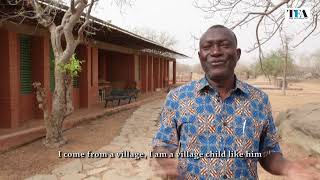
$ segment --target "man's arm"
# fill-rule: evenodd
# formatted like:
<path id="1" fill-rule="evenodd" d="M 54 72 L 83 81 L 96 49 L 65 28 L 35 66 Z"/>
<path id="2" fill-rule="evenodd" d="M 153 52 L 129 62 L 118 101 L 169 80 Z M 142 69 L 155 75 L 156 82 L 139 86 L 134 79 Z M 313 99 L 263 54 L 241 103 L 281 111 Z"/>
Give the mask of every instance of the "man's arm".
<path id="1" fill-rule="evenodd" d="M 276 175 L 286 175 L 288 174 L 288 170 L 290 166 L 290 162 L 284 158 L 282 154 L 278 152 L 273 152 L 275 153 L 271 153 L 265 157 L 260 160 L 260 163 L 263 168 L 270 173 Z"/>
<path id="2" fill-rule="evenodd" d="M 179 134 L 178 134 L 176 118 L 175 117 L 176 111 L 179 105 L 177 101 L 172 97 L 172 92 L 170 92 L 167 97 L 160 115 L 160 119 L 159 128 L 154 137 L 153 142 L 153 153 L 165 153 L 168 155 L 171 153 L 175 153 L 178 147 L 179 139 Z M 162 168 L 157 168 L 157 174 L 170 176 L 174 177 L 178 175 L 177 166 L 178 161 L 174 158 L 155 158 L 157 163 Z"/>
<path id="3" fill-rule="evenodd" d="M 160 165 L 161 169 L 161 170 L 157 172 L 159 175 L 163 175 L 175 178 L 176 176 L 177 178 L 179 174 L 178 171 L 177 167 L 178 165 L 178 160 L 175 158 L 156 158 L 157 163 Z M 153 152 L 154 153 L 165 153 L 167 154 L 174 153 L 175 150 L 170 150 L 166 148 L 160 147 L 154 147 Z"/>
<path id="4" fill-rule="evenodd" d="M 267 118 L 267 122 L 262 134 L 260 141 L 260 145 L 259 150 L 264 156 L 259 160 L 261 165 L 264 169 L 272 174 L 277 175 L 283 175 L 288 176 L 288 179 L 293 180 L 301 180 L 299 179 L 308 180 L 320 180 L 320 173 L 311 167 L 320 162 L 319 159 L 309 159 L 294 161 L 288 160 L 284 158 L 281 152 L 278 140 L 278 137 L 272 115 L 271 106 L 267 96 L 263 98 L 266 105 L 265 109 L 265 113 Z"/>
<path id="5" fill-rule="evenodd" d="M 272 174 L 277 175 L 281 175 L 288 176 L 288 179 L 293 180 L 301 180 L 299 179 L 308 180 L 319 180 L 320 178 L 320 174 L 318 169 L 318 171 L 314 168 L 316 164 L 320 164 L 320 160 L 317 158 L 294 161 L 291 161 L 284 158 L 281 153 L 272 153 L 267 156 L 261 159 L 260 162 L 261 166 L 267 171 Z"/>

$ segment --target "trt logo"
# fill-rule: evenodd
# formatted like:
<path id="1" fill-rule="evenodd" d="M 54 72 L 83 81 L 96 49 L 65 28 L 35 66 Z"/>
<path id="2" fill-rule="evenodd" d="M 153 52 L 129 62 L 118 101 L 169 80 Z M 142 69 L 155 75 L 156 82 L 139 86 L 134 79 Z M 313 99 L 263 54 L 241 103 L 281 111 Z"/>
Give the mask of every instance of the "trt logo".
<path id="1" fill-rule="evenodd" d="M 310 10 L 303 8 L 287 8 L 286 11 L 286 19 L 291 20 L 304 20 L 309 19 L 310 15 Z"/>

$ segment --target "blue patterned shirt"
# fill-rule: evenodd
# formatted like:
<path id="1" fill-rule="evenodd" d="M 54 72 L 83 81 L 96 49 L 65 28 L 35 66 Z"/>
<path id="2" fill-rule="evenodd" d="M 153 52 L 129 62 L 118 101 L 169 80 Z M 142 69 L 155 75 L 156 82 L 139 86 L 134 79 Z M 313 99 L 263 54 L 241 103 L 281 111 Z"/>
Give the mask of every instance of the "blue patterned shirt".
<path id="1" fill-rule="evenodd" d="M 184 179 L 257 179 L 257 163 L 259 159 L 273 152 L 281 152 L 272 115 L 270 103 L 267 94 L 256 88 L 237 79 L 236 80 L 235 87 L 231 92 L 229 97 L 222 101 L 216 89 L 210 86 L 206 78 L 197 81 L 193 81 L 187 84 L 172 90 L 168 95 L 160 116 L 160 123 L 159 128 L 153 140 L 153 146 L 165 148 L 175 151 L 179 159 L 178 168 L 179 172 Z"/>

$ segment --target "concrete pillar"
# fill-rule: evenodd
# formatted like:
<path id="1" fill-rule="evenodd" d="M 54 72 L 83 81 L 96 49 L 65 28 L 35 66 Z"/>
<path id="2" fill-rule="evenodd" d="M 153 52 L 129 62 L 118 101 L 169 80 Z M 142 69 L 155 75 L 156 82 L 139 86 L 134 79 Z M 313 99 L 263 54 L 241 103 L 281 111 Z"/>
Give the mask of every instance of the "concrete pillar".
<path id="1" fill-rule="evenodd" d="M 19 84 L 19 56 L 18 39 L 17 34 L 13 32 L 9 32 L 3 29 L 0 29 L 0 39 L 2 43 L 0 43 L 0 52 L 1 56 L 0 65 L 0 80 L 1 84 L 0 93 L 0 112 L 1 116 L 0 121 L 0 128 L 13 128 L 18 127 L 19 123 L 19 93 L 20 89 Z"/>

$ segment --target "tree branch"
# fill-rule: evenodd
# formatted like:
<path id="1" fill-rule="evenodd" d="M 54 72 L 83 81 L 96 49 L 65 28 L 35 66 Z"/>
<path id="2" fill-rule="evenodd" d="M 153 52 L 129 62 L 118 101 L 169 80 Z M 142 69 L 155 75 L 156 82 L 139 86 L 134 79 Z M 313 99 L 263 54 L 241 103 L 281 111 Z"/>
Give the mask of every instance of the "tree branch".
<path id="1" fill-rule="evenodd" d="M 270 75 L 267 75 L 263 68 L 262 60 L 263 58 L 263 52 L 261 46 L 259 35 L 259 27 L 264 17 L 264 15 L 260 17 L 259 21 L 256 26 L 256 38 L 259 49 L 259 60 L 261 69 L 264 74 L 269 80 L 270 83 L 271 81 L 271 80 L 269 76 Z M 270 5 L 270 4 L 269 2 L 266 8 L 265 7 L 265 12 L 267 12 Z"/>
<path id="2" fill-rule="evenodd" d="M 318 16 L 318 15 L 317 13 L 314 21 L 315 24 L 314 27 L 301 41 L 297 44 L 293 46 L 295 48 L 304 42 L 317 28 Z"/>
<path id="3" fill-rule="evenodd" d="M 231 29 L 237 28 L 235 27 L 239 26 L 239 24 L 243 23 L 249 16 L 254 15 L 259 15 L 266 16 L 272 14 L 272 13 L 283 5 L 289 2 L 291 0 L 284 0 L 278 4 L 271 9 L 270 11 L 262 12 L 249 12 L 243 19 L 233 26 L 232 25 Z M 269 8 L 270 4 L 269 2 L 267 6 L 268 6 Z"/>
<path id="4" fill-rule="evenodd" d="M 84 38 L 84 34 L 85 28 L 89 25 L 90 21 L 90 16 L 92 9 L 93 6 L 96 1 L 97 3 L 97 0 L 92 0 L 90 4 L 89 3 L 89 7 L 88 10 L 86 14 L 85 21 L 81 26 L 78 31 L 78 35 L 77 44 L 78 44 L 83 41 Z"/>
<path id="5" fill-rule="evenodd" d="M 75 4 L 74 0 L 71 0 L 70 5 L 70 9 L 72 14 L 75 13 Z"/>

